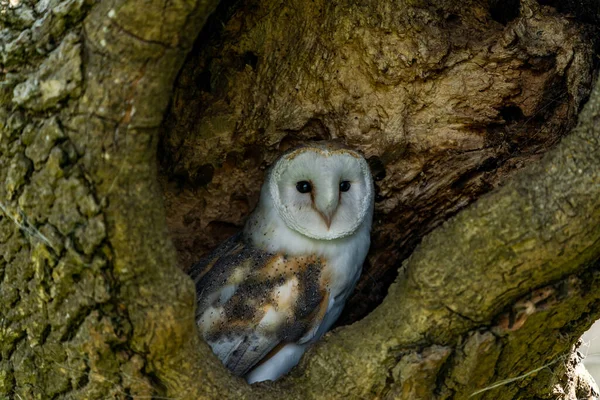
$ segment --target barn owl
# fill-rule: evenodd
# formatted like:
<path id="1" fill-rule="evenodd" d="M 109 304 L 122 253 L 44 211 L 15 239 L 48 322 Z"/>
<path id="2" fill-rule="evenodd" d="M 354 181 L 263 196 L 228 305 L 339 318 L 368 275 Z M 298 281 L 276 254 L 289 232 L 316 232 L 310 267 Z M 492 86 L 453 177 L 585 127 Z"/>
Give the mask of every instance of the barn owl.
<path id="1" fill-rule="evenodd" d="M 366 161 L 359 153 L 331 142 L 318 142 L 286 152 L 271 167 L 262 188 L 258 205 L 248 218 L 243 231 L 221 244 L 208 256 L 192 267 L 190 274 L 196 283 L 197 299 L 196 321 L 202 334 L 214 352 L 232 373 L 245 377 L 249 383 L 276 379 L 296 365 L 307 348 L 322 336 L 338 318 L 361 273 L 362 265 L 369 249 L 374 199 L 373 181 Z"/>

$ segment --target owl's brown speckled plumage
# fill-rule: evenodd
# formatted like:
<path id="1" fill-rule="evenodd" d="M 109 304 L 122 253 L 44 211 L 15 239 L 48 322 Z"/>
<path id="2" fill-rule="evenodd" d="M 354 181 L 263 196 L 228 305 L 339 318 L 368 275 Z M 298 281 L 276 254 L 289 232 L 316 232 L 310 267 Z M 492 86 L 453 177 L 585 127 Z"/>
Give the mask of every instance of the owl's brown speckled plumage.
<path id="1" fill-rule="evenodd" d="M 281 253 L 273 254 L 262 251 L 244 242 L 242 235 L 238 234 L 194 267 L 190 273 L 198 287 L 204 288 L 199 294 L 197 316 L 203 334 L 208 341 L 217 342 L 235 342 L 236 337 L 246 337 L 232 353 L 224 364 L 237 375 L 243 375 L 281 342 L 296 342 L 317 328 L 326 312 L 328 303 L 328 278 L 327 263 L 325 259 L 313 255 L 303 256 L 292 256 Z M 234 285 L 238 288 L 230 298 L 214 299 L 215 295 L 228 285 Z M 262 327 L 260 323 L 267 313 L 273 310 L 282 314 L 281 318 L 275 318 L 273 323 Z M 264 345 L 252 350 L 246 348 L 252 344 L 250 339 L 264 334 L 266 340 Z"/>

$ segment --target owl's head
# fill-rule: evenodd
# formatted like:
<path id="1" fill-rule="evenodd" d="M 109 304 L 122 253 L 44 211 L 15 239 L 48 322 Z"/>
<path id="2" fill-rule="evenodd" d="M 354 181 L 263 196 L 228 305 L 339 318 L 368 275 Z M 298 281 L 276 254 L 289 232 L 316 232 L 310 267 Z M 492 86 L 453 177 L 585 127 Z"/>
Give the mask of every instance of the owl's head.
<path id="1" fill-rule="evenodd" d="M 372 217 L 374 196 L 373 182 L 367 162 L 359 153 L 330 142 L 322 142 L 295 149 L 281 156 L 272 167 L 264 189 L 268 190 L 272 201 L 281 218 L 289 228 L 313 239 L 326 240 L 336 239 L 351 235 L 368 219 L 369 226 Z"/>

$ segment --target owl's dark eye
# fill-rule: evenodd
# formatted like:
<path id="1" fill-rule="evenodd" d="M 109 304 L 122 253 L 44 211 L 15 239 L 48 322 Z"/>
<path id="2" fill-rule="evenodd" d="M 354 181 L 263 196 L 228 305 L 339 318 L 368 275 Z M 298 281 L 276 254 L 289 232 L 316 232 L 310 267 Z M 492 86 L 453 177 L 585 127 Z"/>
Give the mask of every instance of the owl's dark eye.
<path id="1" fill-rule="evenodd" d="M 298 181 L 296 185 L 296 189 L 301 193 L 307 193 L 311 192 L 312 188 L 311 184 L 307 181 Z"/>
<path id="2" fill-rule="evenodd" d="M 342 181 L 340 184 L 339 188 L 341 192 L 346 192 L 350 190 L 351 185 L 349 181 Z"/>

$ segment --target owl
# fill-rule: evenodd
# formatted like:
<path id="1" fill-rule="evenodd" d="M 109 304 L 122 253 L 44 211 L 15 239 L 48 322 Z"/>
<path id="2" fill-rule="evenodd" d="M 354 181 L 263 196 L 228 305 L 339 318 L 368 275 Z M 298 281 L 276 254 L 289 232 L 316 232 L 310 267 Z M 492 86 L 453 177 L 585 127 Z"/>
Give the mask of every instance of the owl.
<path id="1" fill-rule="evenodd" d="M 214 352 L 229 370 L 236 375 L 245 377 L 249 383 L 276 379 L 296 365 L 307 348 L 321 337 L 334 323 L 339 316 L 360 275 L 363 263 L 369 249 L 374 200 L 373 182 L 367 162 L 359 153 L 332 142 L 317 142 L 289 151 L 278 158 L 267 173 L 258 204 L 246 221 L 243 231 L 221 244 L 208 256 L 192 267 L 190 274 L 196 285 L 197 297 L 196 321 L 203 336 Z"/>

